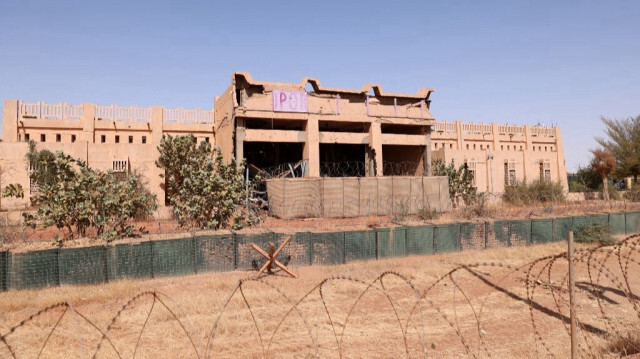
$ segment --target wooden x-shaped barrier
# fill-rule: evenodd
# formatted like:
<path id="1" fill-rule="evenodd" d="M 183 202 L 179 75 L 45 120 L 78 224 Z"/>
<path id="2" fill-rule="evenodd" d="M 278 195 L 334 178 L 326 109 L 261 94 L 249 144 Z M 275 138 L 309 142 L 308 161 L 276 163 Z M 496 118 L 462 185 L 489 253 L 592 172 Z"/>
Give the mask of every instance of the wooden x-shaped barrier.
<path id="1" fill-rule="evenodd" d="M 257 275 L 258 278 L 266 269 L 269 274 L 273 273 L 272 272 L 272 265 L 274 264 L 292 277 L 297 278 L 297 275 L 289 270 L 285 265 L 280 262 L 275 258 L 284 247 L 288 244 L 292 237 L 287 237 L 284 241 L 279 247 L 278 249 L 274 251 L 274 243 L 272 242 L 269 243 L 269 254 L 252 242 L 251 247 L 268 260 L 260 269 Z"/>

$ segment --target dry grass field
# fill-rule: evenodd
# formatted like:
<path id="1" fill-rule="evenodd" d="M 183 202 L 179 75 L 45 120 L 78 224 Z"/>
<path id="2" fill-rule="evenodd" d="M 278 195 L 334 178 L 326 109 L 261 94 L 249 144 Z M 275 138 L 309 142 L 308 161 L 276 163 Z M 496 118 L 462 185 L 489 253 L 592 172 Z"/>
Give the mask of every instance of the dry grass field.
<path id="1" fill-rule="evenodd" d="M 535 259 L 565 252 L 565 244 L 557 244 L 463 252 L 444 255 L 420 256 L 328 266 L 293 268 L 301 279 L 293 279 L 277 274 L 254 281 L 255 272 L 210 273 L 191 276 L 139 281 L 129 280 L 94 286 L 71 286 L 0 293 L 0 332 L 5 343 L 0 341 L 0 357 L 35 358 L 118 358 L 204 358 L 386 358 L 409 357 L 456 358 L 462 357 L 495 358 L 569 357 L 567 262 L 562 256 L 535 261 Z M 594 247 L 578 246 L 576 261 L 580 357 L 618 357 L 633 353 L 638 339 L 633 337 L 638 325 L 638 299 L 632 291 L 640 282 L 636 241 L 617 247 L 609 247 L 587 252 Z M 42 309 L 60 302 L 69 303 L 44 312 L 23 324 L 18 324 Z"/>

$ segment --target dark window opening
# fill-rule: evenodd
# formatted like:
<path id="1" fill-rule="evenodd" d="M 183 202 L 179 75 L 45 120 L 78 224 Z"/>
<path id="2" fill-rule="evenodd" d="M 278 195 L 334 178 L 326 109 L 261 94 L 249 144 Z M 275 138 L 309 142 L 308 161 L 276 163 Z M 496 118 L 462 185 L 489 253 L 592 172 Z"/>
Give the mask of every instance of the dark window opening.
<path id="1" fill-rule="evenodd" d="M 41 134 L 40 137 L 40 141 L 42 142 L 46 142 L 46 136 L 45 134 Z"/>
<path id="2" fill-rule="evenodd" d="M 106 137 L 105 135 L 101 135 L 101 143 L 105 143 L 106 141 Z"/>
<path id="3" fill-rule="evenodd" d="M 383 145 L 382 148 L 383 152 L 382 156 L 383 162 L 383 176 L 419 176 L 427 174 L 423 159 L 424 158 L 425 146 L 393 145 Z"/>
<path id="4" fill-rule="evenodd" d="M 395 124 L 381 124 L 381 133 L 396 134 L 422 135 L 423 135 L 429 132 L 429 127 L 427 126 L 400 125 Z"/>
<path id="5" fill-rule="evenodd" d="M 303 143 L 281 143 L 259 142 L 244 142 L 244 154 L 249 171 L 250 179 L 258 175 L 263 179 L 286 177 L 302 177 L 308 173 L 308 164 L 302 162 L 303 147 Z"/>
<path id="6" fill-rule="evenodd" d="M 306 121 L 300 120 L 284 120 L 262 119 L 245 119 L 245 127 L 248 129 L 266 129 L 287 130 L 291 130 L 304 131 L 306 126 Z"/>
<path id="7" fill-rule="evenodd" d="M 76 142 L 76 135 L 71 135 L 71 141 L 72 143 Z"/>
<path id="8" fill-rule="evenodd" d="M 145 144 L 146 144 L 147 139 L 146 136 L 142 136 L 142 143 Z"/>
<path id="9" fill-rule="evenodd" d="M 120 137 L 121 136 L 117 135 L 115 137 L 115 143 L 119 143 L 120 141 Z"/>
<path id="10" fill-rule="evenodd" d="M 30 134 L 25 134 L 25 140 L 27 143 L 30 139 Z"/>
<path id="11" fill-rule="evenodd" d="M 319 121 L 319 131 L 326 132 L 335 132 L 364 133 L 368 133 L 369 131 L 370 124 L 365 122 L 349 122 L 327 121 Z"/>
<path id="12" fill-rule="evenodd" d="M 208 143 L 210 142 L 210 138 L 209 137 L 205 137 L 205 142 Z"/>
<path id="13" fill-rule="evenodd" d="M 367 171 L 366 150 L 367 146 L 363 144 L 320 144 L 320 175 L 324 177 L 364 177 Z M 367 164 L 372 168 L 372 160 Z"/>
<path id="14" fill-rule="evenodd" d="M 61 142 L 61 134 L 56 134 L 56 142 Z"/>
<path id="15" fill-rule="evenodd" d="M 128 141 L 131 145 L 133 142 L 133 136 L 128 136 Z"/>

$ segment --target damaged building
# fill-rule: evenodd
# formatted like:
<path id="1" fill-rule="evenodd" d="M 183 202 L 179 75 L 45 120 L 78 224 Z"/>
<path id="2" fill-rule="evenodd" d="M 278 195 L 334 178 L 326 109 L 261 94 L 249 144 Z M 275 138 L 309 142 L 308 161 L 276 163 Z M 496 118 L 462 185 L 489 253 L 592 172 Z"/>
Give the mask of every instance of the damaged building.
<path id="1" fill-rule="evenodd" d="M 430 99 L 433 89 L 423 88 L 412 94 L 386 92 L 377 84 L 364 85 L 360 90 L 325 87 L 316 79 L 304 78 L 298 83 L 265 82 L 253 80 L 249 73 L 233 73 L 230 86 L 216 99 L 212 110 L 152 107 L 52 104 L 5 100 L 0 157 L 0 166 L 11 173 L 11 182 L 21 184 L 26 190 L 24 199 L 3 200 L 3 208 L 25 208 L 29 203 L 31 189 L 25 158 L 30 140 L 37 142 L 40 149 L 61 150 L 97 169 L 117 172 L 136 171 L 149 177 L 150 190 L 166 203 L 162 175 L 154 164 L 163 135 L 193 134 L 199 140 L 218 146 L 227 160 L 232 157 L 246 159 L 248 177 L 260 176 L 270 213 L 281 218 L 312 217 L 345 217 L 415 213 L 423 209 L 445 211 L 451 208 L 447 178 L 431 176 L 431 158 L 467 165 L 474 173 L 478 191 L 500 194 L 506 186 L 537 177 L 561 182 L 566 190 L 566 173 L 559 128 L 436 122 L 430 111 Z M 165 207 L 160 207 L 162 218 L 171 214 Z"/>

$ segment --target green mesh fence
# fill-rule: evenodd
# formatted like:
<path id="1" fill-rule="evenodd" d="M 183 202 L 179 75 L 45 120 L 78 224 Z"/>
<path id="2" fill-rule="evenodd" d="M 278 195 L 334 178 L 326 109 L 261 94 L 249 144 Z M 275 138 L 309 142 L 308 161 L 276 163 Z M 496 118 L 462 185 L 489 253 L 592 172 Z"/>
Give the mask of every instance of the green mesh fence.
<path id="1" fill-rule="evenodd" d="M 620 235 L 620 234 L 624 235 L 626 232 L 626 226 L 625 222 L 626 218 L 625 213 L 610 213 L 609 216 L 608 221 L 610 228 L 612 234 Z"/>
<path id="2" fill-rule="evenodd" d="M 0 252 L 0 291 L 5 291 L 9 289 L 9 285 L 8 281 L 9 275 L 9 260 L 11 255 L 9 251 Z"/>
<path id="3" fill-rule="evenodd" d="M 566 241 L 568 237 L 568 232 L 573 230 L 573 217 L 561 217 L 559 218 L 555 218 L 555 236 L 554 241 Z"/>
<path id="4" fill-rule="evenodd" d="M 578 231 L 583 228 L 589 227 L 591 223 L 591 217 L 589 216 L 574 216 L 573 218 L 573 222 L 572 229 L 574 233 Z"/>
<path id="5" fill-rule="evenodd" d="M 609 219 L 609 215 L 607 214 L 593 214 L 590 216 L 590 220 L 591 224 L 606 225 L 608 225 Z"/>
<path id="6" fill-rule="evenodd" d="M 311 241 L 313 248 L 313 259 L 312 264 L 339 264 L 345 262 L 344 233 L 342 232 L 327 233 L 311 233 Z"/>
<path id="7" fill-rule="evenodd" d="M 350 231 L 344 232 L 345 261 L 348 262 L 356 260 L 376 259 L 376 235 L 375 231 L 369 230 L 366 231 Z"/>
<path id="8" fill-rule="evenodd" d="M 639 233 L 640 223 L 640 212 L 626 212 L 625 215 L 625 229 L 626 227 L 625 233 L 626 235 L 630 235 Z"/>
<path id="9" fill-rule="evenodd" d="M 191 274 L 195 272 L 194 267 L 194 260 L 195 254 L 193 246 L 193 238 L 184 238 L 180 239 L 176 239 L 156 241 L 152 242 L 153 272 L 153 277 L 158 277 Z"/>
<path id="10" fill-rule="evenodd" d="M 284 248 L 291 257 L 291 264 L 295 266 L 300 266 L 311 265 L 313 262 L 313 248 L 311 234 L 310 232 L 299 232 L 294 234 L 292 239 L 289 245 L 290 248 Z"/>
<path id="11" fill-rule="evenodd" d="M 435 245 L 436 253 L 453 252 L 459 250 L 460 246 L 460 225 L 456 223 L 456 224 L 437 225 L 434 229 Z"/>
<path id="12" fill-rule="evenodd" d="M 495 242 L 490 244 L 489 247 L 511 246 L 510 237 L 509 225 L 509 221 L 495 221 L 493 225 L 493 231 Z"/>
<path id="13" fill-rule="evenodd" d="M 9 287 L 16 289 L 38 288 L 56 285 L 59 285 L 58 264 L 58 249 L 45 250 L 22 253 L 12 253 L 9 263 L 10 270 Z"/>
<path id="14" fill-rule="evenodd" d="M 195 259 L 195 271 L 199 273 L 215 271 L 215 272 L 230 271 L 235 269 L 235 240 L 233 234 L 226 234 L 224 235 L 208 235 L 196 236 L 194 241 Z"/>
<path id="15" fill-rule="evenodd" d="M 109 248 L 107 257 L 108 281 L 129 278 L 148 278 L 152 277 L 152 256 L 151 241 L 134 244 L 119 244 Z"/>
<path id="16" fill-rule="evenodd" d="M 415 254 L 430 254 L 434 253 L 434 226 L 428 225 L 426 226 L 414 226 L 406 228 L 406 252 L 408 255 Z"/>
<path id="17" fill-rule="evenodd" d="M 535 244 L 553 242 L 553 219 L 535 219 L 531 221 L 531 242 Z"/>
<path id="18" fill-rule="evenodd" d="M 407 242 L 407 227 L 394 227 L 390 233 L 390 240 L 387 244 L 386 249 L 386 256 L 391 257 L 400 257 L 407 255 L 406 241 Z"/>
<path id="19" fill-rule="evenodd" d="M 391 228 L 375 228 L 377 239 L 377 251 L 378 258 L 384 258 L 397 257 L 397 255 L 396 242 L 393 240 Z M 404 247 L 400 250 L 404 253 Z"/>
<path id="20" fill-rule="evenodd" d="M 531 220 L 513 220 L 509 222 L 509 242 L 511 246 L 522 246 L 527 245 L 531 243 Z"/>
<path id="21" fill-rule="evenodd" d="M 522 245 L 566 240 L 568 232 L 593 223 L 608 224 L 613 234 L 637 233 L 640 227 L 640 212 L 629 212 L 546 219 L 499 221 L 492 223 L 463 223 L 409 227 L 383 228 L 373 230 L 321 233 L 300 232 L 294 234 L 274 233 L 270 232 L 250 235 L 229 234 L 201 235 L 194 238 L 185 238 L 108 246 L 43 250 L 24 253 L 0 252 L 0 290 L 34 288 L 63 284 L 87 284 L 129 278 L 144 278 L 238 269 L 247 270 L 262 266 L 265 260 L 249 246 L 253 242 L 268 252 L 268 242 L 273 242 L 276 248 L 287 238 L 291 238 L 290 242 L 278 256 L 278 260 L 288 265 L 338 264 L 350 261 L 403 256 L 410 254 L 428 254 L 500 246 Z"/>
<path id="22" fill-rule="evenodd" d="M 477 250 L 486 248 L 486 241 L 487 239 L 485 231 L 486 226 L 486 222 L 474 223 L 467 222 L 465 223 L 460 223 L 460 240 L 461 246 L 460 250 Z"/>
<path id="23" fill-rule="evenodd" d="M 235 234 L 237 246 L 236 259 L 236 268 L 242 270 L 260 269 L 266 262 L 266 258 L 256 251 L 251 246 L 252 243 L 256 245 L 268 253 L 269 251 L 269 243 L 273 242 L 275 251 L 279 246 L 278 237 L 272 232 L 267 232 L 265 233 L 246 235 Z M 279 253 L 276 259 L 282 262 L 285 255 L 285 253 Z"/>
<path id="24" fill-rule="evenodd" d="M 106 252 L 107 248 L 102 246 L 96 246 L 94 247 L 68 248 L 59 250 L 59 275 L 61 284 L 95 284 L 107 281 L 106 272 Z"/>

